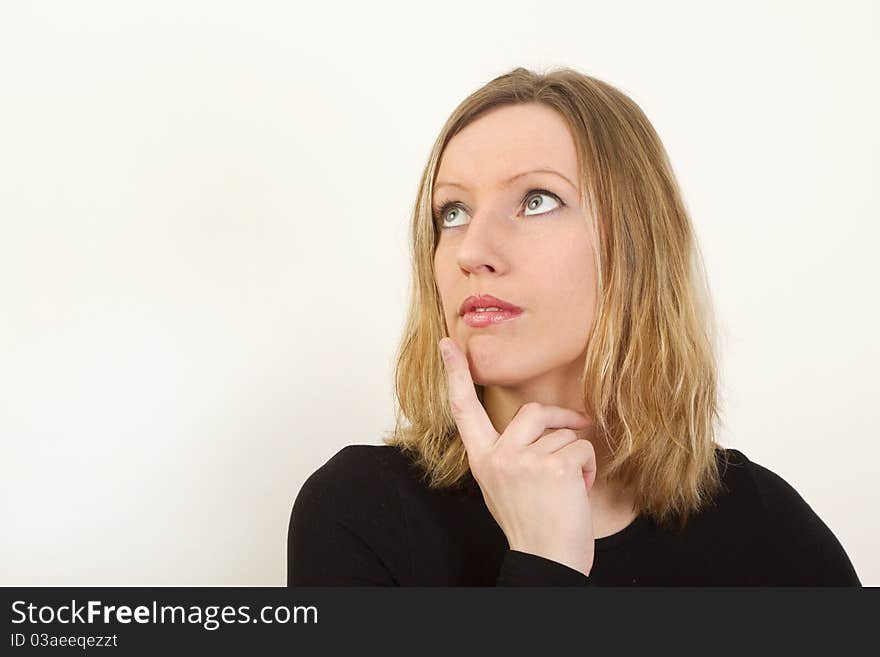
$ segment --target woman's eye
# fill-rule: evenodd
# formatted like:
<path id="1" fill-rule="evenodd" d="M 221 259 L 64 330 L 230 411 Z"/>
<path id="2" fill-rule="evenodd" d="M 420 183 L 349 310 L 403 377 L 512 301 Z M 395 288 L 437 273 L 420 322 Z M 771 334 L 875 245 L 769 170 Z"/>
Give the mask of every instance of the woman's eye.
<path id="1" fill-rule="evenodd" d="M 546 190 L 531 190 L 524 199 L 525 203 L 524 212 L 525 216 L 532 216 L 546 214 L 565 205 L 559 197 L 555 194 Z M 459 202 L 451 202 L 445 204 L 437 211 L 436 218 L 442 229 L 443 228 L 456 226 L 446 222 L 452 216 L 454 221 L 458 214 L 467 212 Z M 548 208 L 548 201 L 543 199 L 550 199 L 555 205 L 550 204 Z"/>
<path id="2" fill-rule="evenodd" d="M 442 227 L 447 227 L 450 225 L 445 222 L 453 212 L 458 213 L 464 212 L 463 208 L 455 204 L 448 204 L 443 206 L 438 213 L 440 223 Z"/>
<path id="3" fill-rule="evenodd" d="M 547 192 L 537 192 L 526 198 L 526 210 L 541 210 L 533 214 L 542 214 L 555 209 L 561 206 L 561 201 L 554 194 Z M 546 202 L 541 200 L 541 197 L 550 198 L 556 205 L 548 208 Z M 531 216 L 527 212 L 527 216 Z"/>

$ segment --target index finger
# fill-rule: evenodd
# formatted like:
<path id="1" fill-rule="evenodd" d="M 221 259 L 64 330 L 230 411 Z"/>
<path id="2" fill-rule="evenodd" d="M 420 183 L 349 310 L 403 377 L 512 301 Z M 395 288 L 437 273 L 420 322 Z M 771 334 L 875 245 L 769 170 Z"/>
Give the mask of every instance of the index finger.
<path id="1" fill-rule="evenodd" d="M 441 354 L 448 349 L 448 355 L 443 355 L 447 376 L 449 405 L 467 452 L 472 456 L 477 456 L 490 448 L 496 441 L 499 435 L 478 398 L 476 392 L 466 357 L 451 338 L 442 338 L 439 343 Z"/>

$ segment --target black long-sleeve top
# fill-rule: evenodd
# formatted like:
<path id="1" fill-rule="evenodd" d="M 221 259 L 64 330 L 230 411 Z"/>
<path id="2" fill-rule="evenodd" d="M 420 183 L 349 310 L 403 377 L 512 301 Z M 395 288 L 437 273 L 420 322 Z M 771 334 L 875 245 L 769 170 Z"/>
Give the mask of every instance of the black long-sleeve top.
<path id="1" fill-rule="evenodd" d="M 564 564 L 533 554 L 509 549 L 505 535 L 492 516 L 474 479 L 460 490 L 431 490 L 420 478 L 415 465 L 400 448 L 384 445 L 347 445 L 307 478 L 293 505 L 288 530 L 288 586 L 358 586 L 363 585 L 446 586 L 862 586 L 852 564 L 836 536 L 789 483 L 770 470 L 748 459 L 742 452 L 729 448 L 716 449 L 725 487 L 710 506 L 689 519 L 684 530 L 662 529 L 643 514 L 616 534 L 596 539 L 593 568 L 588 576 Z"/>

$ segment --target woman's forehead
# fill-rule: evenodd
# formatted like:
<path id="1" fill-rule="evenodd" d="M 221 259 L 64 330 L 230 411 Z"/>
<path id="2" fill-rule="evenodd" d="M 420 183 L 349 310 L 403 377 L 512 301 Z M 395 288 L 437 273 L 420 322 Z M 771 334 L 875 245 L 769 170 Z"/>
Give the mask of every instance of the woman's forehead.
<path id="1" fill-rule="evenodd" d="M 535 105 L 519 105 L 496 109 L 478 119 L 454 136 L 446 146 L 438 168 L 435 189 L 446 183 L 467 187 L 469 182 L 480 181 L 485 185 L 501 187 L 511 184 L 511 179 L 524 173 L 539 170 L 554 171 L 571 181 L 577 180 L 577 152 L 569 127 L 563 118 L 551 108 Z"/>

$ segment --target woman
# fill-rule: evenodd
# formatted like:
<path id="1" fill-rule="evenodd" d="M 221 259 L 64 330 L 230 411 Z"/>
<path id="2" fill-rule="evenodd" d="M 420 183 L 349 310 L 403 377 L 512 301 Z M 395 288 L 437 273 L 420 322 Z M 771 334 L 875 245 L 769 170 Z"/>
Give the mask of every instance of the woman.
<path id="1" fill-rule="evenodd" d="M 693 231 L 664 148 L 644 114 L 632 100 L 608 84 L 566 68 L 541 75 L 519 68 L 486 84 L 462 102 L 441 131 L 425 169 L 413 215 L 413 298 L 396 366 L 397 426 L 383 445 L 347 445 L 308 478 L 293 504 L 288 537 L 288 585 L 861 585 L 850 561 L 834 534 L 786 481 L 734 449 L 724 449 L 713 440 L 717 403 L 717 374 L 711 307 Z"/>

